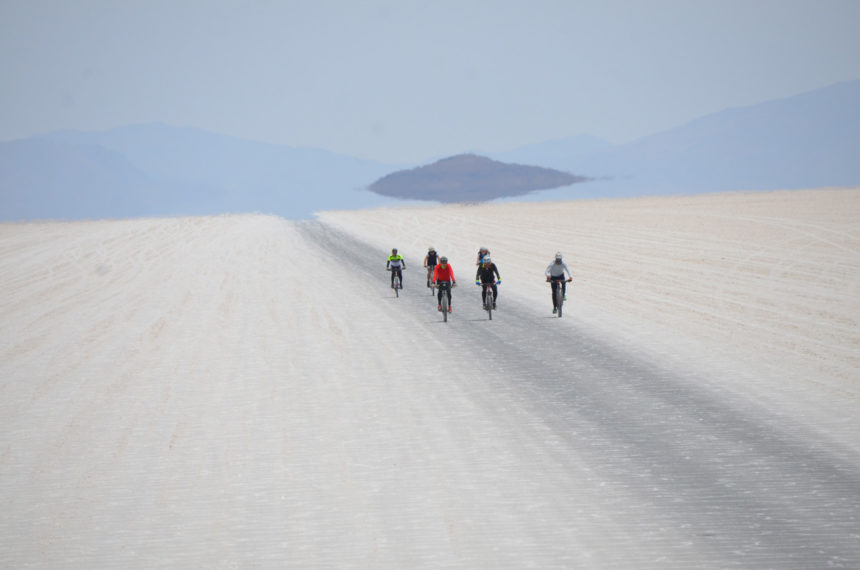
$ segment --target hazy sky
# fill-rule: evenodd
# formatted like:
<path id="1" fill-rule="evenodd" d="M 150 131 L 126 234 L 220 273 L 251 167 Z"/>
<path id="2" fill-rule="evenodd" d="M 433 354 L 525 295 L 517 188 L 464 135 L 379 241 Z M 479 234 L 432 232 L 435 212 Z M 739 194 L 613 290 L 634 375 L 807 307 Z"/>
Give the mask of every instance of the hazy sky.
<path id="1" fill-rule="evenodd" d="M 191 126 L 250 139 L 323 149 L 390 162 L 413 162 L 469 150 L 492 152 L 579 134 L 591 134 L 618 143 L 673 127 L 707 113 L 792 95 L 860 77 L 860 0 L 563 0 L 487 1 L 281 0 L 0 0 L 0 140 L 9 140 L 63 128 L 97 130 L 146 121 Z"/>

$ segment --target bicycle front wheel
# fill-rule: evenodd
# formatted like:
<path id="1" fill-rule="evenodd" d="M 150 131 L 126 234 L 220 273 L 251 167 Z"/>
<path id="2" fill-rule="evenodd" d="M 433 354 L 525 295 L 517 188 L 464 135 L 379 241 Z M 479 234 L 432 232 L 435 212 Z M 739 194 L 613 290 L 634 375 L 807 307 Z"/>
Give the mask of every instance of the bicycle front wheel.
<path id="1" fill-rule="evenodd" d="M 564 295 L 562 286 L 559 283 L 556 289 L 556 299 L 558 311 L 558 318 L 562 318 L 562 311 L 564 300 Z"/>

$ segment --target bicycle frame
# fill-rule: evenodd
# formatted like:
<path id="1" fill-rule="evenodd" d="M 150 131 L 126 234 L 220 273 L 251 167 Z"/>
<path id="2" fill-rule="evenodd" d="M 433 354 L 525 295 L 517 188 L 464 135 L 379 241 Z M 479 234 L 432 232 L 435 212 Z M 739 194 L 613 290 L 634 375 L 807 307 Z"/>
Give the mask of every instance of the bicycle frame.
<path id="1" fill-rule="evenodd" d="M 562 318 L 563 305 L 564 301 L 565 289 L 564 284 L 572 282 L 572 278 L 567 279 L 551 279 L 548 281 L 552 289 L 558 318 Z"/>
<path id="2" fill-rule="evenodd" d="M 493 288 L 498 283 L 492 282 L 485 283 L 481 282 L 482 292 L 482 297 L 483 309 L 487 311 L 489 320 L 492 320 L 492 313 L 495 302 L 495 296 Z"/>
<path id="3" fill-rule="evenodd" d="M 394 287 L 396 297 L 399 297 L 399 290 L 402 289 L 402 271 L 405 271 L 406 267 L 394 268 L 390 268 L 390 267 L 385 269 L 389 272 L 394 272 L 392 283 L 393 289 Z M 399 273 L 397 272 L 399 268 Z"/>
<path id="4" fill-rule="evenodd" d="M 450 281 L 441 281 L 436 283 L 436 288 L 441 296 L 440 303 L 441 307 L 441 311 L 443 314 L 443 323 L 448 321 L 449 297 L 450 291 L 454 284 Z"/>
<path id="5" fill-rule="evenodd" d="M 432 282 L 432 274 L 435 267 L 434 265 L 426 265 L 427 275 L 427 286 L 430 290 L 430 295 L 435 295 L 435 288 Z"/>

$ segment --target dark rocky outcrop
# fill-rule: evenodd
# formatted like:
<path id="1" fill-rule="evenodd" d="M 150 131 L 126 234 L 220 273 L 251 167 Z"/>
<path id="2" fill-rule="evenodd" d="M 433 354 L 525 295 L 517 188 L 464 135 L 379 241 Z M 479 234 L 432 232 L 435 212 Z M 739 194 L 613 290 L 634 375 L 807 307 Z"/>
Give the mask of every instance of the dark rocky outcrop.
<path id="1" fill-rule="evenodd" d="M 485 157 L 472 154 L 464 154 L 443 159 L 429 165 L 392 173 L 374 182 L 369 189 L 377 194 L 407 199 L 446 202 L 476 202 L 526 194 L 532 191 L 549 189 L 584 182 L 587 178 L 548 168 L 498 162 Z"/>

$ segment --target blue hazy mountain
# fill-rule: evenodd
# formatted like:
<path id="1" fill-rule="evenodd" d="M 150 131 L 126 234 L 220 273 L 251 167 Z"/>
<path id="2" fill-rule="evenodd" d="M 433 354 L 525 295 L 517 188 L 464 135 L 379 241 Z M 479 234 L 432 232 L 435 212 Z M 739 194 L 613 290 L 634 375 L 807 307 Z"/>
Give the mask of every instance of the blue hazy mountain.
<path id="1" fill-rule="evenodd" d="M 651 194 L 693 193 L 728 190 L 761 190 L 860 185 L 860 81 L 851 81 L 791 97 L 751 106 L 729 109 L 700 118 L 684 125 L 625 144 L 599 148 L 575 147 L 567 140 L 519 149 L 491 156 L 512 161 L 523 160 L 597 179 L 574 187 L 540 194 L 545 198 L 571 197 L 628 196 Z"/>
<path id="2" fill-rule="evenodd" d="M 317 210 L 384 204 L 386 200 L 364 189 L 372 181 L 396 167 L 315 149 L 299 148 L 243 140 L 194 129 L 151 124 L 125 127 L 102 132 L 63 131 L 23 140 L 0 143 L 0 218 L 7 220 L 42 218 L 62 218 L 66 219 L 245 212 L 273 213 L 293 218 L 307 217 Z"/>
<path id="3" fill-rule="evenodd" d="M 353 158 L 326 151 L 247 141 L 194 129 L 152 124 L 125 127 L 102 132 L 58 132 L 27 139 L 0 143 L 0 221 L 45 218 L 63 219 L 255 212 L 272 213 L 292 218 L 306 217 L 322 209 L 367 207 L 397 202 L 366 189 L 377 179 L 406 167 Z M 546 167 L 595 180 L 507 199 L 517 200 L 709 192 L 727 190 L 759 190 L 860 185 L 860 80 L 756 105 L 725 110 L 627 144 L 613 145 L 591 136 L 577 136 L 488 155 L 499 162 Z"/>
<path id="4" fill-rule="evenodd" d="M 578 158 L 587 157 L 612 147 L 611 143 L 597 137 L 589 135 L 579 135 L 571 137 L 528 145 L 507 151 L 492 153 L 482 153 L 498 161 L 507 163 L 531 165 L 562 170 L 569 170 L 572 164 L 576 164 Z"/>

